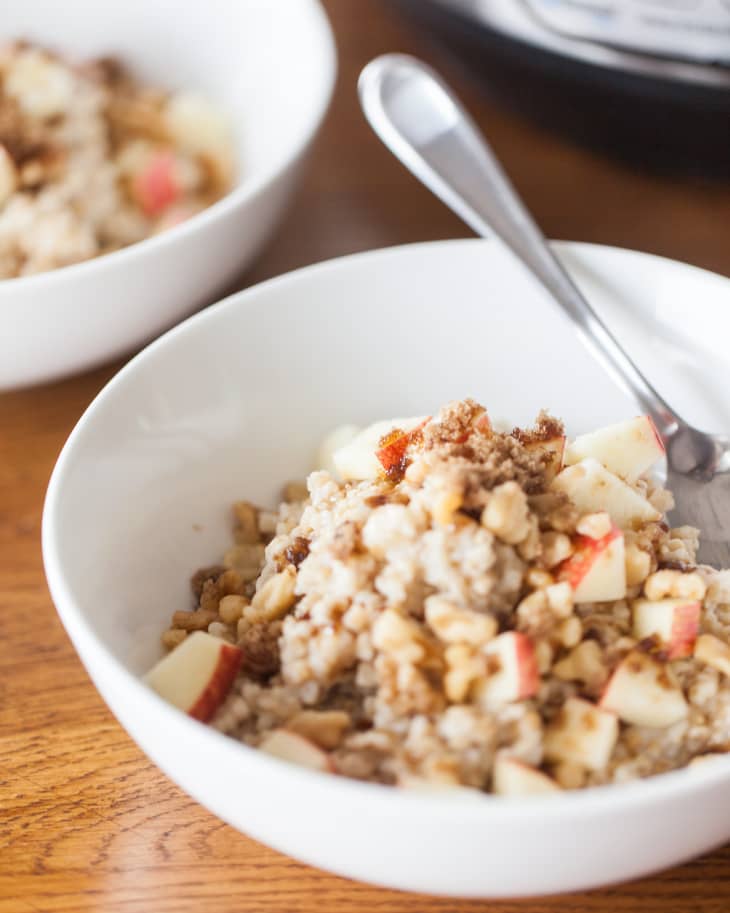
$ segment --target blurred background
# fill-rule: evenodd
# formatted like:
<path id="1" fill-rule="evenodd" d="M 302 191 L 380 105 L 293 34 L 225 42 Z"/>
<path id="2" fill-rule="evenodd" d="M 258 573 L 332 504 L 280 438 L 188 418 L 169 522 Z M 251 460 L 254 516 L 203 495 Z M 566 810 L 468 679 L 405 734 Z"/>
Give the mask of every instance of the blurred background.
<path id="1" fill-rule="evenodd" d="M 333 106 L 314 150 L 307 182 L 276 241 L 248 278 L 249 282 L 310 261 L 376 246 L 464 235 L 466 228 L 400 167 L 367 128 L 355 100 L 355 83 L 361 67 L 379 52 L 400 51 L 423 57 L 440 70 L 465 101 L 548 236 L 617 245 L 657 253 L 730 275 L 730 249 L 727 242 L 730 206 L 730 70 L 717 63 L 730 63 L 730 5 L 720 0 L 367 0 L 326 0 L 325 5 L 335 29 L 341 70 Z"/>

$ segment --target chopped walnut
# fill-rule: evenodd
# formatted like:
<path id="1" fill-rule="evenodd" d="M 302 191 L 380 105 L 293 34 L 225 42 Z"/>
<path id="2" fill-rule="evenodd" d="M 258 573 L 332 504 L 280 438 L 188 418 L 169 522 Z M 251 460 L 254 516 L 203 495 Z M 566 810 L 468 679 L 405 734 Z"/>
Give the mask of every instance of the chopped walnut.
<path id="1" fill-rule="evenodd" d="M 237 544 L 246 545 L 250 545 L 257 544 L 260 540 L 259 523 L 258 519 L 259 515 L 259 511 L 254 505 L 247 501 L 239 501 L 234 503 L 233 507 L 234 519 L 234 537 Z"/>
<path id="2" fill-rule="evenodd" d="M 295 603 L 296 570 L 289 565 L 282 571 L 269 578 L 255 594 L 250 605 L 245 610 L 245 615 L 251 622 L 270 621 L 283 617 Z"/>
<path id="3" fill-rule="evenodd" d="M 657 600 L 667 597 L 678 598 L 684 598 L 694 600 L 702 600 L 706 592 L 706 584 L 700 575 L 696 572 L 684 573 L 674 570 L 659 570 L 648 577 L 644 584 L 644 592 L 648 599 Z"/>
<path id="4" fill-rule="evenodd" d="M 200 596 L 200 608 L 217 614 L 220 601 L 225 595 L 242 595 L 244 582 L 240 574 L 234 569 L 227 569 L 215 578 L 207 578 L 203 584 Z"/>
<path id="5" fill-rule="evenodd" d="M 212 621 L 217 620 L 218 616 L 217 611 L 210 611 L 203 609 L 192 611 L 177 611 L 173 613 L 172 620 L 173 627 L 181 629 L 188 632 L 202 630 L 206 630 Z"/>
<path id="6" fill-rule="evenodd" d="M 172 650 L 181 643 L 187 636 L 187 630 L 172 627 L 163 633 L 161 638 L 163 646 L 168 650 Z"/>
<path id="7" fill-rule="evenodd" d="M 301 712 L 286 722 L 287 728 L 311 740 L 326 750 L 336 749 L 341 742 L 345 733 L 351 726 L 351 719 L 348 713 L 337 710 L 330 710 L 320 711 L 306 710 Z"/>
<path id="8" fill-rule="evenodd" d="M 199 602 L 202 592 L 204 586 L 207 581 L 215 581 L 226 569 L 225 565 L 220 564 L 201 568 L 193 575 L 190 582 L 193 593 L 197 601 Z"/>
<path id="9" fill-rule="evenodd" d="M 530 529 L 527 499 L 525 493 L 516 482 L 512 481 L 501 484 L 494 488 L 481 517 L 482 525 L 507 544 L 517 544 L 526 539 Z"/>

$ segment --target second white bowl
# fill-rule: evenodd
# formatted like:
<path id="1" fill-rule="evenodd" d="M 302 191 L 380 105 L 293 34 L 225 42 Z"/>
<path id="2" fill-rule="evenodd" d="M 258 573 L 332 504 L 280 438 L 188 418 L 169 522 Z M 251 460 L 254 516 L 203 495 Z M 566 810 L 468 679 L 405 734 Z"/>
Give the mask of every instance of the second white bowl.
<path id="1" fill-rule="evenodd" d="M 213 298 L 252 261 L 279 221 L 294 185 L 305 152 L 324 116 L 334 84 L 336 64 L 333 36 L 318 0 L 214 0 L 182 6 L 175 0 L 128 0 L 124 4 L 90 3 L 86 0 L 26 0 L 3 8 L 0 43 L 20 36 L 77 58 L 117 55 L 144 81 L 167 88 L 191 88 L 205 93 L 231 115 L 239 144 L 239 183 L 226 197 L 187 222 L 160 235 L 103 257 L 35 276 L 0 281 L 0 390 L 46 381 L 99 364 L 142 344 Z"/>

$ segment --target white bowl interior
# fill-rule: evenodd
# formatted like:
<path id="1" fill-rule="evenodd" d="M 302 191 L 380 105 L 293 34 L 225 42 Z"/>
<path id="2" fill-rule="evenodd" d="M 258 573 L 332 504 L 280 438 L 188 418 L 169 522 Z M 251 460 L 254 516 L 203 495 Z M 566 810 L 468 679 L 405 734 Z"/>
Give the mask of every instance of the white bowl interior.
<path id="1" fill-rule="evenodd" d="M 314 0 L 219 0 L 181 4 L 175 0 L 127 0 L 123 3 L 90 3 L 86 0 L 25 0 L 21 3 L 5 4 L 0 22 L 0 42 L 22 37 L 81 59 L 109 55 L 119 56 L 143 82 L 171 89 L 185 88 L 205 93 L 229 114 L 237 143 L 241 183 L 246 183 L 254 173 L 275 171 L 310 129 L 312 118 L 312 98 L 326 98 L 331 72 L 329 61 L 310 52 L 322 42 L 322 10 Z"/>
<path id="2" fill-rule="evenodd" d="M 292 274 L 245 292 L 181 325 L 134 359 L 93 404 L 68 443 L 52 485 L 46 538 L 78 621 L 91 627 L 104 646 L 133 673 L 144 671 L 158 654 L 159 632 L 173 610 L 190 607 L 188 577 L 197 567 L 217 560 L 230 539 L 229 507 L 238 497 L 273 506 L 282 481 L 306 474 L 321 436 L 339 423 L 430 412 L 446 401 L 470 394 L 484 403 L 495 419 L 524 424 L 544 406 L 563 417 L 573 434 L 635 413 L 635 406 L 606 377 L 541 290 L 497 244 L 474 241 L 415 246 L 348 258 Z M 571 270 L 661 390 L 691 420 L 710 427 L 729 427 L 730 417 L 722 393 L 730 382 L 730 366 L 719 357 L 718 340 L 729 331 L 728 283 L 710 274 L 657 258 L 603 248 L 575 245 L 560 248 Z M 690 325 L 701 358 L 688 355 L 685 307 L 689 300 L 704 316 Z"/>

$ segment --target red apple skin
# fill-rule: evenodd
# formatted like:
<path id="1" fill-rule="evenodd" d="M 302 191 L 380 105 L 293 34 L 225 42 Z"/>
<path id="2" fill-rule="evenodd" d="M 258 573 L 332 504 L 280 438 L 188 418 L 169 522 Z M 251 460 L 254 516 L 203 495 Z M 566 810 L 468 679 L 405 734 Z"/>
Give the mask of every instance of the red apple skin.
<path id="1" fill-rule="evenodd" d="M 672 676 L 669 665 L 635 648 L 622 659 L 605 685 L 598 704 L 601 709 L 613 712 L 624 722 L 660 728 L 671 725 L 687 715 L 688 706 L 680 685 Z M 636 688 L 652 690 L 654 698 L 650 716 L 646 712 L 646 704 L 642 707 L 641 693 Z M 657 694 L 664 698 L 665 706 L 656 703 Z M 666 715 L 667 703 L 672 704 L 672 714 Z M 627 704 L 626 696 L 632 696 Z M 637 716 L 637 703 L 640 712 Z"/>
<path id="2" fill-rule="evenodd" d="M 664 443 L 657 429 L 655 424 L 650 416 L 646 414 L 646 418 L 653 432 L 662 454 L 666 453 L 666 449 Z"/>
<path id="3" fill-rule="evenodd" d="M 487 645 L 485 652 L 487 658 L 489 673 L 479 697 L 488 709 L 532 697 L 537 693 L 540 683 L 540 675 L 533 645 L 529 637 L 521 632 L 511 631 L 501 634 Z M 499 697 L 495 702 L 495 692 Z"/>
<path id="4" fill-rule="evenodd" d="M 608 534 L 598 540 L 582 535 L 577 535 L 575 539 L 576 548 L 573 555 L 564 561 L 558 568 L 557 576 L 559 580 L 568 582 L 575 591 L 592 566 L 597 555 L 604 550 L 614 540 L 622 535 L 621 530 L 613 524 Z"/>
<path id="5" fill-rule="evenodd" d="M 157 216 L 180 197 L 180 191 L 174 177 L 174 159 L 171 153 L 166 151 L 162 151 L 154 154 L 144 169 L 135 176 L 133 183 L 133 195 L 145 213 L 150 216 Z"/>
<path id="6" fill-rule="evenodd" d="M 243 653 L 238 647 L 225 643 L 221 647 L 218 663 L 208 684 L 195 703 L 187 712 L 192 717 L 202 722 L 207 722 L 211 719 L 231 688 L 242 663 Z"/>
<path id="7" fill-rule="evenodd" d="M 547 792 L 559 792 L 561 787 L 550 777 L 537 768 L 532 766 L 517 758 L 507 757 L 509 758 L 498 758 L 495 763 L 493 770 L 493 774 L 492 787 L 495 794 L 508 795 L 516 795 L 521 794 L 519 790 L 513 792 L 503 791 L 499 792 L 496 788 L 500 780 L 499 768 L 507 766 L 512 768 L 513 774 L 523 772 L 526 777 L 535 782 L 542 785 L 542 791 Z"/>
<path id="8" fill-rule="evenodd" d="M 674 612 L 670 643 L 667 656 L 671 660 L 684 658 L 692 655 L 700 624 L 701 606 L 700 602 L 692 602 L 685 605 L 677 607 Z"/>
<path id="9" fill-rule="evenodd" d="M 523 699 L 534 696 L 538 691 L 540 683 L 540 676 L 534 649 L 532 642 L 526 635 L 520 632 L 513 632 L 519 677 L 518 684 L 519 690 L 518 699 Z"/>

